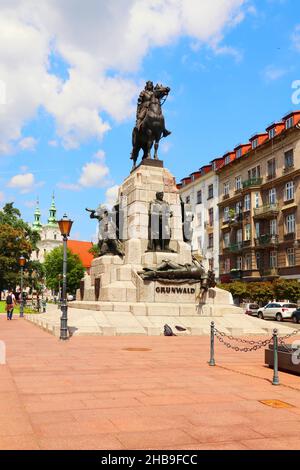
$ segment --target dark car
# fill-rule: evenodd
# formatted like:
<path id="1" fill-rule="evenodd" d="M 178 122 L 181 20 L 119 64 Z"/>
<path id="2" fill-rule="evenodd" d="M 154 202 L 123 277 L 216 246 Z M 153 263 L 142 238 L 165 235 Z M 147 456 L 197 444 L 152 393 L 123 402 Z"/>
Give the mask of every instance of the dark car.
<path id="1" fill-rule="evenodd" d="M 293 319 L 291 320 L 295 323 L 300 323 L 300 308 L 296 308 L 298 309 L 294 311 L 291 318 Z"/>

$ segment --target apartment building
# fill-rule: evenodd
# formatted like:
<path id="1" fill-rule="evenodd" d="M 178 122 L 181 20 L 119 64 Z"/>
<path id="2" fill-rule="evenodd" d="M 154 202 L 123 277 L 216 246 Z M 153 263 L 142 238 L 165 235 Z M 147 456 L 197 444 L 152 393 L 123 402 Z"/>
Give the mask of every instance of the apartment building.
<path id="1" fill-rule="evenodd" d="M 184 203 L 190 205 L 190 209 L 194 216 L 192 224 L 193 230 L 193 234 L 191 243 L 193 251 L 199 253 L 202 257 L 204 266 L 208 269 L 214 269 L 217 280 L 219 277 L 219 230 L 218 197 L 219 192 L 218 183 L 218 177 L 216 173 L 219 164 L 224 161 L 221 159 L 217 159 L 208 165 L 204 166 L 181 181 L 177 186 L 180 192 L 181 197 Z"/>
<path id="2" fill-rule="evenodd" d="M 300 202 L 300 111 L 290 113 L 283 117 L 282 121 L 271 124 L 264 132 L 254 135 L 247 143 L 238 145 L 234 150 L 224 155 L 220 161 L 214 177 L 219 179 L 218 210 L 220 233 L 219 237 L 220 277 L 221 282 L 229 282 L 237 277 L 245 281 L 272 280 L 278 277 L 300 280 L 300 211 L 298 207 Z"/>

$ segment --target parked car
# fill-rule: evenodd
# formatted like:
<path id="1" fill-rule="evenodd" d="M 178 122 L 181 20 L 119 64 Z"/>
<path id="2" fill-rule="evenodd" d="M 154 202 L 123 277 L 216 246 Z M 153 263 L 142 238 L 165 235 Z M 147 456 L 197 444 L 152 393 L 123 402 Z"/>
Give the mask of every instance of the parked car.
<path id="1" fill-rule="evenodd" d="M 71 301 L 75 300 L 75 296 L 71 294 L 68 294 L 67 296 L 67 300 L 70 301 Z"/>
<path id="2" fill-rule="evenodd" d="M 300 308 L 296 308 L 298 309 L 296 310 L 292 313 L 292 317 L 291 317 L 293 322 L 296 323 L 300 323 Z"/>
<path id="3" fill-rule="evenodd" d="M 264 307 L 259 309 L 257 313 L 259 319 L 275 319 L 278 321 L 282 321 L 286 319 L 291 319 L 293 312 L 298 308 L 296 304 L 280 302 L 270 302 Z"/>
<path id="4" fill-rule="evenodd" d="M 257 316 L 258 311 L 259 307 L 259 305 L 255 303 L 243 303 L 242 306 L 243 309 L 245 314 L 253 316 Z"/>

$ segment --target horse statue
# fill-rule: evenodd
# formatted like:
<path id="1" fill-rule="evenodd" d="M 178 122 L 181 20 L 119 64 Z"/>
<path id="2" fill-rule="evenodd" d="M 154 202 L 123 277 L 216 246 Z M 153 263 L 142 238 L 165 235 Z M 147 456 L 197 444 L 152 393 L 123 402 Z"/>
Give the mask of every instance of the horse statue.
<path id="1" fill-rule="evenodd" d="M 170 87 L 166 87 L 157 84 L 149 94 L 150 98 L 148 102 L 144 104 L 145 115 L 139 126 L 134 127 L 132 134 L 132 146 L 133 146 L 130 158 L 133 160 L 133 165 L 132 169 L 136 168 L 136 164 L 140 150 L 143 150 L 142 160 L 147 159 L 151 159 L 151 151 L 154 142 L 154 159 L 158 159 L 158 152 L 159 142 L 162 137 L 166 137 L 171 132 L 166 130 L 164 118 L 161 107 L 163 103 L 162 100 L 167 97 L 170 91 Z M 143 92 L 139 95 L 143 97 Z"/>

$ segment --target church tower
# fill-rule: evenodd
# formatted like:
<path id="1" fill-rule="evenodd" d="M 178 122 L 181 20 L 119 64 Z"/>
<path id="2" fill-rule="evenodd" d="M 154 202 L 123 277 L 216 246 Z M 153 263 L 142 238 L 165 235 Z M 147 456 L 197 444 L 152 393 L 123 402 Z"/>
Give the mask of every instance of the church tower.
<path id="1" fill-rule="evenodd" d="M 34 214 L 34 221 L 32 225 L 33 230 L 40 231 L 42 228 L 42 224 L 40 218 L 41 220 L 41 212 L 39 206 L 39 199 L 37 198 L 36 208 Z"/>
<path id="2" fill-rule="evenodd" d="M 52 195 L 52 200 L 51 205 L 49 211 L 48 224 L 46 225 L 57 227 L 56 214 L 57 210 L 55 204 L 54 192 Z"/>

